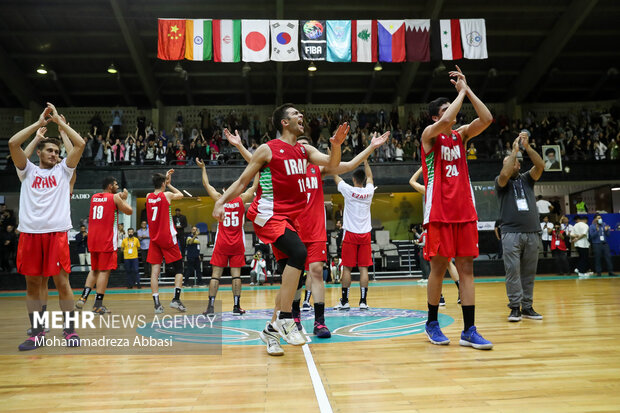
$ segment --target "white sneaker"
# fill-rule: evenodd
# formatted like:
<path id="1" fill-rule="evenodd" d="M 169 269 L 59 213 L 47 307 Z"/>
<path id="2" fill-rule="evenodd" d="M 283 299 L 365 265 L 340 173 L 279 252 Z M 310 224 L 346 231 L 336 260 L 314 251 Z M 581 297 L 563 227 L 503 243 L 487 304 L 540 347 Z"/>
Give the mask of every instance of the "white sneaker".
<path id="1" fill-rule="evenodd" d="M 302 305 L 302 310 L 303 312 L 307 312 L 312 310 L 312 307 L 308 301 L 304 301 Z"/>
<path id="2" fill-rule="evenodd" d="M 350 305 L 348 301 L 347 302 L 343 304 L 341 298 L 338 303 L 334 308 L 334 310 L 348 310 L 350 309 Z"/>
<path id="3" fill-rule="evenodd" d="M 279 342 L 280 338 L 277 332 L 273 332 L 269 330 L 270 323 L 267 323 L 265 329 L 259 333 L 261 339 L 267 346 L 267 353 L 272 356 L 280 356 L 284 354 L 284 352 Z"/>
<path id="4" fill-rule="evenodd" d="M 175 300 L 173 299 L 170 304 L 170 308 L 172 308 L 176 309 L 181 312 L 186 312 L 187 310 L 183 303 L 179 300 Z"/>
<path id="5" fill-rule="evenodd" d="M 298 346 L 302 345 L 306 343 L 306 339 L 299 331 L 295 322 L 293 318 L 289 319 L 280 319 L 276 320 L 273 326 L 278 332 L 283 339 L 289 344 Z"/>
<path id="6" fill-rule="evenodd" d="M 364 302 L 360 302 L 359 305 L 359 309 L 362 310 L 368 310 L 369 308 L 369 306 Z"/>
<path id="7" fill-rule="evenodd" d="M 420 283 L 424 284 L 428 283 L 428 279 L 423 279 L 423 278 L 419 280 L 418 279 L 418 283 Z"/>

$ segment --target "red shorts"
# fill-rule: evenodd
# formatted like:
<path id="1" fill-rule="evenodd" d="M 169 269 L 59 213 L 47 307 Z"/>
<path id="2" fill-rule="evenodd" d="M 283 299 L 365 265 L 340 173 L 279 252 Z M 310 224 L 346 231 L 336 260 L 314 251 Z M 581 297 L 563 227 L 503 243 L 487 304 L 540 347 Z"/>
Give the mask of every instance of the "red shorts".
<path id="1" fill-rule="evenodd" d="M 253 226 L 256 234 L 263 243 L 268 244 L 272 244 L 272 248 L 276 262 L 289 257 L 286 254 L 279 250 L 273 245 L 278 238 L 284 234 L 287 228 L 296 233 L 299 232 L 297 225 L 292 223 L 289 219 L 277 217 L 272 217 L 263 227 L 253 223 Z"/>
<path id="2" fill-rule="evenodd" d="M 165 246 L 161 246 L 156 243 L 151 241 L 148 251 L 147 258 L 147 262 L 154 265 L 161 264 L 163 259 L 168 264 L 175 262 L 182 259 L 182 258 L 178 244 L 172 244 Z"/>
<path id="3" fill-rule="evenodd" d="M 111 252 L 91 252 L 91 265 L 93 271 L 108 271 L 117 269 L 117 251 L 113 251 Z"/>
<path id="4" fill-rule="evenodd" d="M 223 267 L 240 268 L 246 265 L 245 257 L 244 254 L 237 254 L 233 255 L 223 254 L 219 252 L 214 250 L 210 262 L 212 266 Z"/>
<path id="5" fill-rule="evenodd" d="M 16 260 L 17 270 L 20 274 L 31 276 L 51 276 L 58 275 L 62 268 L 66 273 L 71 273 L 71 267 L 69 246 L 67 232 L 41 233 L 40 234 L 22 233 L 19 238 Z"/>
<path id="6" fill-rule="evenodd" d="M 348 267 L 367 267 L 372 266 L 371 233 L 359 234 L 344 231 L 345 232 L 342 243 L 342 265 Z"/>
<path id="7" fill-rule="evenodd" d="M 479 255 L 478 242 L 478 234 L 477 221 L 463 223 L 452 223 L 430 222 L 427 228 L 427 242 L 424 248 L 424 256 L 426 260 L 430 261 L 431 257 L 438 255 L 449 258 L 462 257 L 476 257 Z"/>
<path id="8" fill-rule="evenodd" d="M 327 248 L 326 241 L 316 241 L 314 242 L 303 242 L 307 250 L 307 257 L 305 265 L 305 270 L 308 271 L 309 269 L 309 264 L 316 262 L 327 262 Z"/>

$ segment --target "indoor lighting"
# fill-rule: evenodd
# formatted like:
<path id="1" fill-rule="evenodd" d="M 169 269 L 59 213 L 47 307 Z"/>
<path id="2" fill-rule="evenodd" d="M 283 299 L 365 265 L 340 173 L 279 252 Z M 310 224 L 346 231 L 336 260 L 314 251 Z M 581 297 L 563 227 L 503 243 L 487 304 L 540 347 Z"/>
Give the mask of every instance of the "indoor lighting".
<path id="1" fill-rule="evenodd" d="M 620 187 L 615 187 L 610 190 L 614 191 L 620 191 Z"/>
<path id="2" fill-rule="evenodd" d="M 381 71 L 382 69 L 381 63 L 377 62 L 374 67 L 374 71 Z"/>
<path id="3" fill-rule="evenodd" d="M 310 62 L 310 64 L 308 66 L 307 70 L 311 72 L 315 72 L 317 69 L 317 68 L 314 63 L 315 62 Z"/>
<path id="4" fill-rule="evenodd" d="M 48 72 L 44 64 L 41 64 L 36 70 L 37 73 L 43 75 L 47 74 Z"/>
<path id="5" fill-rule="evenodd" d="M 107 72 L 111 74 L 115 74 L 119 71 L 115 68 L 115 66 L 113 63 L 108 67 Z"/>

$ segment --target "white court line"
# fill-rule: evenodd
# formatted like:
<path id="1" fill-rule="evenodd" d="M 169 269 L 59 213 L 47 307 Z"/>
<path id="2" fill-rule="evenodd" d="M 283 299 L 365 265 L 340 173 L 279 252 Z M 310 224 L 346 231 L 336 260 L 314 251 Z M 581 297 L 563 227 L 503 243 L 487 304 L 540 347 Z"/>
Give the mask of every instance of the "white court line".
<path id="1" fill-rule="evenodd" d="M 333 411 L 326 393 L 320 376 L 317 369 L 311 352 L 308 344 L 304 344 L 302 348 L 305 358 L 312 382 L 319 407 L 321 413 L 332 413 Z"/>

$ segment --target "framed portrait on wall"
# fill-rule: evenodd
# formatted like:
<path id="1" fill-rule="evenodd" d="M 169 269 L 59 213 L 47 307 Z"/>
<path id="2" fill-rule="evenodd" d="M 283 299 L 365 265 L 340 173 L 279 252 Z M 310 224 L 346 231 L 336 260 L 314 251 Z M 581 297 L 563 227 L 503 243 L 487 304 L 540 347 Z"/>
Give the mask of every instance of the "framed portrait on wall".
<path id="1" fill-rule="evenodd" d="M 562 171 L 562 167 L 561 150 L 559 145 L 542 145 L 542 154 L 545 165 L 544 170 L 553 172 L 556 171 Z"/>

